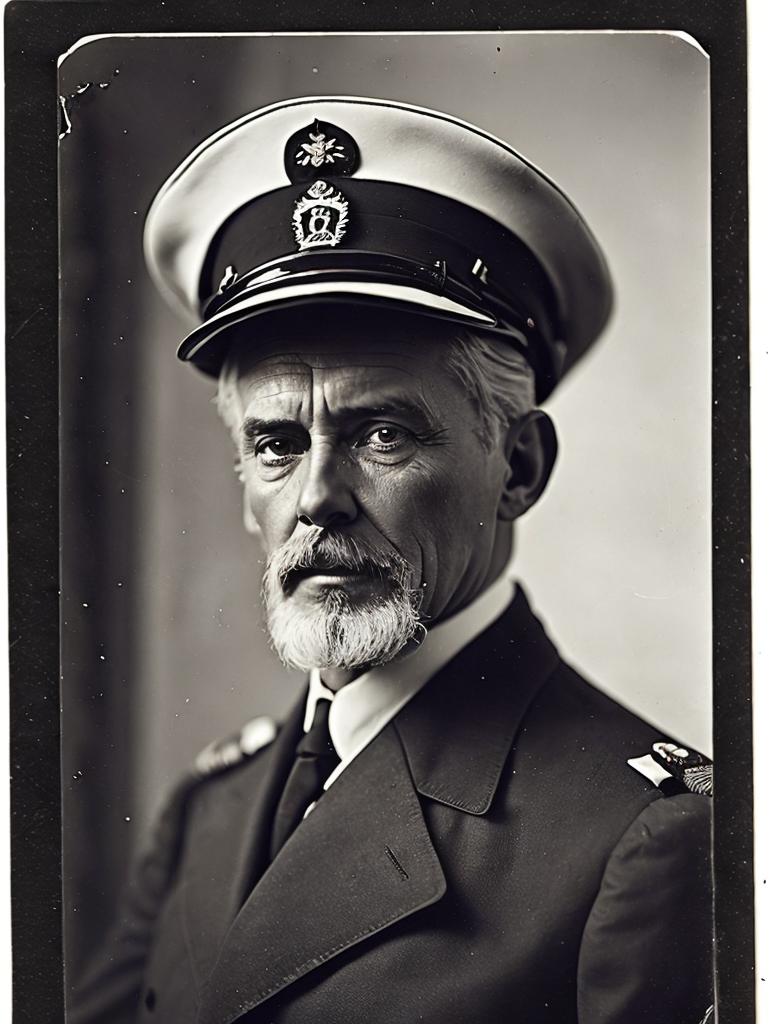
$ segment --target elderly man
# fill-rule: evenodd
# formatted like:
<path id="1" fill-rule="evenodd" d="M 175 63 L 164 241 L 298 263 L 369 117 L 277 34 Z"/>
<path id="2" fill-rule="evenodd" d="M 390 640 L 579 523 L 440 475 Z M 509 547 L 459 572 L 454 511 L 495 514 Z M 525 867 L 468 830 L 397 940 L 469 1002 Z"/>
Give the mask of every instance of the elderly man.
<path id="1" fill-rule="evenodd" d="M 710 765 L 611 701 L 562 662 L 519 588 L 506 576 L 515 522 L 542 494 L 556 455 L 555 429 L 536 405 L 598 336 L 609 314 L 612 292 L 602 253 L 572 204 L 550 181 L 501 141 L 443 114 L 379 100 L 305 98 L 257 111 L 223 130 L 193 153 L 160 191 L 147 220 L 147 255 L 159 285 L 199 313 L 203 323 L 181 345 L 180 356 L 219 378 L 219 409 L 236 442 L 247 524 L 268 555 L 263 587 L 268 632 L 283 662 L 308 672 L 309 687 L 283 727 L 256 718 L 236 737 L 205 750 L 171 802 L 130 890 L 118 930 L 73 1011 L 73 1022 L 404 1022 L 638 1024 L 651 1021 L 700 1022 L 712 1013 L 709 843 Z"/>

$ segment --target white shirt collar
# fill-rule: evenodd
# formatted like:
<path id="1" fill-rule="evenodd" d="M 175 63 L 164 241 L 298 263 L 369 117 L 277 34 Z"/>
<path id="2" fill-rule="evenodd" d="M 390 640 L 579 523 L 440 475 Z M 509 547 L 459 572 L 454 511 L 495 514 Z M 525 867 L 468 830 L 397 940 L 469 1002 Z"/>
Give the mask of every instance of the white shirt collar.
<path id="1" fill-rule="evenodd" d="M 326 790 L 351 762 L 421 688 L 432 677 L 460 651 L 502 615 L 514 597 L 515 583 L 504 574 L 467 606 L 449 619 L 428 630 L 426 638 L 412 655 L 374 668 L 347 684 L 335 693 L 324 686 L 318 669 L 311 671 L 304 723 L 307 732 L 313 721 L 317 700 L 324 696 L 332 701 L 329 717 L 329 727 L 333 743 L 341 761 L 325 784 Z"/>

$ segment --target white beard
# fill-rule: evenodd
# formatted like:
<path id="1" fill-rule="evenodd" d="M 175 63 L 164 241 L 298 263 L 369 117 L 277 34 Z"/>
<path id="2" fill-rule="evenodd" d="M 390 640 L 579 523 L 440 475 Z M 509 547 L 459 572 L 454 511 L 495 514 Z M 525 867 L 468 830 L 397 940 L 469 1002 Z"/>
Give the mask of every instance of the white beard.
<path id="1" fill-rule="evenodd" d="M 292 538 L 269 556 L 263 580 L 263 595 L 269 633 L 277 654 L 287 666 L 307 671 L 313 668 L 336 668 L 351 669 L 382 664 L 394 658 L 403 647 L 423 630 L 418 613 L 421 594 L 408 586 L 414 570 L 396 553 L 383 558 L 381 553 L 356 539 L 327 533 L 321 528 L 314 528 L 305 534 Z M 295 605 L 286 589 L 292 572 L 313 566 L 368 571 L 378 580 L 386 582 L 389 592 L 360 605 L 352 605 L 346 593 L 340 587 L 329 587 L 313 605 Z"/>

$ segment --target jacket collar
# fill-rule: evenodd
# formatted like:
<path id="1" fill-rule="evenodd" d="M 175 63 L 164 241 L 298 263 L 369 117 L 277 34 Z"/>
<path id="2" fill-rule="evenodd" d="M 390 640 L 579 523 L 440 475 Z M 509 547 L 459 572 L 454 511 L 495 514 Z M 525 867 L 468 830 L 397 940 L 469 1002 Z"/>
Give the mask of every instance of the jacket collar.
<path id="1" fill-rule="evenodd" d="M 507 610 L 514 596 L 515 584 L 508 576 L 501 576 L 467 606 L 444 621 L 431 627 L 421 642 L 407 645 L 394 660 L 370 669 L 341 688 L 332 698 L 329 720 L 330 733 L 341 763 L 327 784 L 326 788 L 342 773 L 354 758 L 414 696 L 426 683 Z M 305 729 L 314 718 L 316 695 L 325 691 L 318 670 L 311 672 Z"/>
<path id="2" fill-rule="evenodd" d="M 504 764 L 525 712 L 560 659 L 530 607 L 521 587 L 504 615 L 432 678 L 398 715 L 394 721 L 402 740 L 416 788 L 424 796 L 472 814 L 483 814 L 488 810 Z"/>

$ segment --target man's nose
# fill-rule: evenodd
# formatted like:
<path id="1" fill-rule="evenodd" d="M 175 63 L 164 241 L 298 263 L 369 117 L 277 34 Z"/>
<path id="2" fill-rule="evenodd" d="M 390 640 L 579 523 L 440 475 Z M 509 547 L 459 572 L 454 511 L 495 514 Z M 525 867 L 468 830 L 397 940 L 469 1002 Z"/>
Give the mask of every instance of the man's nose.
<path id="1" fill-rule="evenodd" d="M 297 518 L 304 524 L 324 527 L 337 526 L 353 520 L 357 514 L 357 506 L 353 493 L 350 479 L 352 467 L 348 460 L 328 445 L 312 446 L 303 459 L 299 472 L 300 488 L 297 506 Z"/>

